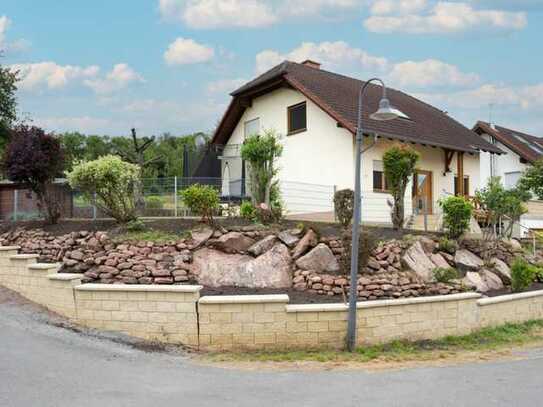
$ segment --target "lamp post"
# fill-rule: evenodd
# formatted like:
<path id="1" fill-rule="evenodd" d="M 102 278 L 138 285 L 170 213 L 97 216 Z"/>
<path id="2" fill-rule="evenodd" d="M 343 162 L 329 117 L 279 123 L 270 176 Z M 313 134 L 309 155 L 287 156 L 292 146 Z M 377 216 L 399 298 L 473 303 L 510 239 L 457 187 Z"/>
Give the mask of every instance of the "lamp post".
<path id="1" fill-rule="evenodd" d="M 382 87 L 382 96 L 380 101 L 378 110 L 369 117 L 373 120 L 383 121 L 392 120 L 404 115 L 398 110 L 391 106 L 386 94 L 386 87 L 383 81 L 378 78 L 372 78 L 364 83 L 360 90 L 358 105 L 358 117 L 357 121 L 355 151 L 356 152 L 355 169 L 354 208 L 353 218 L 351 248 L 351 263 L 350 290 L 348 320 L 347 345 L 348 350 L 352 352 L 356 346 L 356 326 L 357 300 L 358 254 L 359 238 L 361 218 L 361 187 L 360 183 L 361 159 L 361 150 L 363 138 L 362 119 L 362 104 L 364 95 L 368 85 L 372 82 L 379 82 Z"/>

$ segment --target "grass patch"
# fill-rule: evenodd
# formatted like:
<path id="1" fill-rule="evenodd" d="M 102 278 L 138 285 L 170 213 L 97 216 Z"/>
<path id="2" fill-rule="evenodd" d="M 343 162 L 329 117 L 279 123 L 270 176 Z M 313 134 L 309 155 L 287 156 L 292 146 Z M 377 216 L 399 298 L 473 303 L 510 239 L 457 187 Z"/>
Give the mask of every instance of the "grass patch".
<path id="1" fill-rule="evenodd" d="M 543 320 L 534 320 L 515 324 L 507 324 L 499 327 L 482 329 L 471 334 L 460 336 L 450 336 L 436 340 L 413 341 L 399 340 L 384 344 L 361 347 L 352 353 L 341 351 L 322 350 L 294 351 L 274 351 L 210 354 L 209 358 L 214 361 L 221 362 L 262 362 L 266 361 L 279 362 L 297 362 L 302 361 L 325 362 L 367 362 L 375 360 L 392 361 L 429 360 L 444 358 L 462 351 L 479 351 L 490 350 L 533 343 L 539 341 L 543 338 Z"/>
<path id="2" fill-rule="evenodd" d="M 163 231 L 159 230 L 144 230 L 146 231 L 130 232 L 126 232 L 115 237 L 114 239 L 116 242 L 129 241 L 146 241 L 158 243 L 163 243 L 171 241 L 175 241 L 180 240 L 186 237 L 186 234 L 176 234 Z"/>

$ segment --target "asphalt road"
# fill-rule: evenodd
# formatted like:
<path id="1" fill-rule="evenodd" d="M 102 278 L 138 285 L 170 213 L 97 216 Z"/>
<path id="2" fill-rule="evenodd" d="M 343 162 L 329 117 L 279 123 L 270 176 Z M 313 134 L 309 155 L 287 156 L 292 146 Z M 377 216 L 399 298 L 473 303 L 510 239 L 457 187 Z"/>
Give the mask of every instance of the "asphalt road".
<path id="1" fill-rule="evenodd" d="M 219 406 L 254 407 L 325 406 L 543 406 L 543 350 L 533 350 L 524 354 L 524 360 L 493 362 L 444 367 L 428 367 L 384 372 L 350 371 L 310 371 L 234 370 L 196 364 L 182 353 L 164 353 L 148 352 L 120 342 L 118 337 L 100 338 L 88 333 L 80 333 L 54 325 L 63 322 L 48 315 L 30 304 L 23 303 L 0 288 L 0 407 L 23 407 L 150 406 L 154 407 Z"/>

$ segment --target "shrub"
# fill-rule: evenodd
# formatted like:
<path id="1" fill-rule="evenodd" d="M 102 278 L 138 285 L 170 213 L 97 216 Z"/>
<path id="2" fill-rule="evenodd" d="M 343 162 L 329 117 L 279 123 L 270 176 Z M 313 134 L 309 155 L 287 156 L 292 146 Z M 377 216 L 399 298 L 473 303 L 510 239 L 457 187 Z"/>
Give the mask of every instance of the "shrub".
<path id="1" fill-rule="evenodd" d="M 439 203 L 443 210 L 443 220 L 445 228 L 446 228 L 448 237 L 452 239 L 457 239 L 463 235 L 463 233 L 469 229 L 470 221 L 472 214 L 472 206 L 464 197 L 458 196 L 450 196 L 439 201 Z"/>
<path id="2" fill-rule="evenodd" d="M 417 151 L 408 146 L 399 145 L 401 146 L 394 146 L 387 150 L 383 155 L 383 163 L 385 176 L 388 188 L 393 198 L 393 204 L 391 218 L 393 226 L 396 230 L 403 228 L 404 220 L 404 199 L 407 185 L 412 177 L 417 163 L 420 157 Z"/>
<path id="3" fill-rule="evenodd" d="M 538 272 L 538 268 L 529 264 L 527 261 L 519 257 L 520 258 L 516 258 L 512 265 L 511 270 L 511 284 L 513 292 L 521 292 L 528 288 L 532 283 L 536 277 Z"/>
<path id="4" fill-rule="evenodd" d="M 438 247 L 439 250 L 450 254 L 454 254 L 458 248 L 458 245 L 456 241 L 448 239 L 447 237 L 444 237 L 439 240 Z"/>
<path id="5" fill-rule="evenodd" d="M 438 267 L 433 270 L 433 275 L 436 281 L 442 283 L 448 283 L 452 281 L 453 280 L 458 278 L 458 273 L 456 269 L 452 268 L 444 268 Z"/>
<path id="6" fill-rule="evenodd" d="M 149 197 L 145 197 L 145 205 L 147 209 L 163 209 L 164 205 L 164 202 L 162 197 L 156 196 L 147 196 Z"/>
<path id="7" fill-rule="evenodd" d="M 256 216 L 256 209 L 252 203 L 248 201 L 243 201 L 240 207 L 240 213 L 241 217 L 247 220 L 254 221 Z"/>
<path id="8" fill-rule="evenodd" d="M 134 186 L 139 180 L 139 175 L 140 171 L 139 166 L 122 161 L 118 156 L 107 155 L 95 160 L 82 163 L 74 166 L 73 170 L 68 173 L 68 180 L 72 188 L 80 190 L 86 199 L 93 202 L 96 195 L 95 205 L 107 215 L 112 217 L 122 224 L 129 222 L 137 218 L 136 213 L 134 194 Z"/>
<path id="9" fill-rule="evenodd" d="M 334 208 L 336 216 L 343 227 L 346 228 L 351 222 L 353 217 L 354 205 L 354 194 L 353 190 L 349 189 L 343 189 L 335 192 L 334 197 Z"/>
<path id="10" fill-rule="evenodd" d="M 62 175 L 64 167 L 64 153 L 60 142 L 53 134 L 47 134 L 40 128 L 21 125 L 10 131 L 11 140 L 4 153 L 3 160 L 3 169 L 8 179 L 15 182 L 26 184 L 37 196 L 39 210 L 44 214 L 47 221 L 52 224 L 56 223 L 61 216 L 62 202 L 58 190 L 53 183 L 55 178 Z"/>
<path id="11" fill-rule="evenodd" d="M 259 204 L 264 203 L 271 208 L 273 179 L 277 174 L 277 169 L 275 166 L 276 161 L 282 154 L 282 146 L 279 142 L 279 138 L 274 130 L 268 130 L 262 135 L 257 134 L 248 136 L 245 140 L 241 148 L 241 156 L 249 165 L 249 174 L 251 193 L 251 197 L 255 206 Z"/>
<path id="12" fill-rule="evenodd" d="M 213 187 L 208 185 L 194 184 L 182 191 L 182 199 L 185 205 L 195 214 L 201 216 L 203 222 L 209 223 L 213 223 L 213 214 L 219 209 L 219 192 Z"/>
<path id="13" fill-rule="evenodd" d="M 136 219 L 127 223 L 126 228 L 127 232 L 141 232 L 146 231 L 147 227 L 144 222 L 138 219 Z"/>

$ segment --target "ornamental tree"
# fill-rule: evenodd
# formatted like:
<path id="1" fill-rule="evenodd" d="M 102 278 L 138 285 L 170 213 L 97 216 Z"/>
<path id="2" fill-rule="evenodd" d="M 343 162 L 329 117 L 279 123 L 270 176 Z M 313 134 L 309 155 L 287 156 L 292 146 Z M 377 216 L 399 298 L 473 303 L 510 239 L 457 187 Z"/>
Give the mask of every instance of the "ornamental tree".
<path id="1" fill-rule="evenodd" d="M 263 203 L 270 208 L 271 194 L 272 186 L 274 182 L 274 178 L 277 174 L 276 161 L 282 154 L 283 148 L 279 141 L 279 138 L 274 130 L 266 130 L 263 135 L 254 135 L 247 137 L 241 148 L 241 156 L 249 165 L 249 175 L 252 201 L 256 206 Z"/>
<path id="2" fill-rule="evenodd" d="M 16 112 L 17 104 L 15 94 L 17 88 L 16 84 L 18 80 L 18 72 L 6 67 L 0 66 L 0 149 L 4 148 L 9 138 L 9 130 L 16 120 Z"/>
<path id="3" fill-rule="evenodd" d="M 521 178 L 518 184 L 518 187 L 523 190 L 531 192 L 540 200 L 543 200 L 543 158 L 533 163 L 533 165 L 528 168 Z"/>
<path id="4" fill-rule="evenodd" d="M 20 125 L 10 131 L 10 142 L 7 146 L 3 156 L 3 169 L 8 179 L 12 181 L 25 184 L 36 194 L 39 208 L 49 223 L 56 224 L 61 215 L 61 201 L 53 184 L 55 177 L 61 176 L 64 168 L 64 153 L 59 141 L 53 134 L 47 134 L 40 128 L 33 126 Z"/>
<path id="5" fill-rule="evenodd" d="M 393 228 L 397 230 L 403 228 L 404 221 L 405 217 L 404 212 L 404 198 L 407 186 L 414 173 L 415 168 L 419 158 L 419 154 L 413 148 L 406 146 L 393 146 L 384 153 L 383 158 L 384 173 L 387 181 L 387 185 L 393 198 L 393 204 L 391 218 L 393 224 Z"/>
<path id="6" fill-rule="evenodd" d="M 87 200 L 94 201 L 96 206 L 107 215 L 113 217 L 118 223 L 125 224 L 137 218 L 134 191 L 139 179 L 140 169 L 137 165 L 125 162 L 119 156 L 107 155 L 93 161 L 85 162 L 75 165 L 72 171 L 68 173 L 68 180 L 71 187 L 81 191 Z"/>

